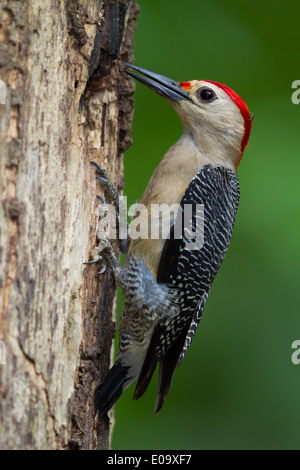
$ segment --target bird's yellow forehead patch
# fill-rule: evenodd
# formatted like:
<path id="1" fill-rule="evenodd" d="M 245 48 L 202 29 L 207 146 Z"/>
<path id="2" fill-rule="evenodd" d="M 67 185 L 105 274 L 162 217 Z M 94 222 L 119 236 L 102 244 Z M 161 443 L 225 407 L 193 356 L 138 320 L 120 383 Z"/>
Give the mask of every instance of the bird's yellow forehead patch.
<path id="1" fill-rule="evenodd" d="M 193 90 L 194 88 L 199 86 L 200 82 L 200 80 L 194 80 L 190 81 L 180 82 L 180 86 L 186 91 L 193 92 Z"/>
<path id="2" fill-rule="evenodd" d="M 181 89 L 182 87 L 185 91 L 189 91 L 191 87 L 191 82 L 187 81 L 183 82 L 180 82 L 180 83 Z"/>

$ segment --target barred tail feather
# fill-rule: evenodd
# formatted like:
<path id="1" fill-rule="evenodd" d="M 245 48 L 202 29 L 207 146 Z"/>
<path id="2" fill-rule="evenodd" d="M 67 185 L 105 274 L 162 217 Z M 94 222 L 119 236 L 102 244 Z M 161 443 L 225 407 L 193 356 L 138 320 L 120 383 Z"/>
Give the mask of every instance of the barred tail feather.
<path id="1" fill-rule="evenodd" d="M 110 370 L 107 375 L 104 381 L 100 384 L 97 387 L 94 394 L 94 409 L 95 417 L 98 411 L 100 420 L 102 420 L 108 412 L 113 406 L 123 392 L 123 385 L 128 379 L 127 375 L 129 367 L 123 365 L 119 362 L 116 362 Z"/>
<path id="2" fill-rule="evenodd" d="M 178 364 L 179 358 L 182 351 L 186 336 L 187 332 L 187 328 L 185 328 L 175 343 L 170 348 L 162 359 L 160 363 L 159 376 L 157 394 L 155 406 L 155 413 L 159 412 L 163 405 L 170 388 L 175 370 Z"/>
<path id="3" fill-rule="evenodd" d="M 155 350 L 157 346 L 161 331 L 157 327 L 152 336 L 141 370 L 139 374 L 137 383 L 133 399 L 136 400 L 140 398 L 145 392 L 150 382 L 156 367 L 158 359 L 155 353 Z"/>

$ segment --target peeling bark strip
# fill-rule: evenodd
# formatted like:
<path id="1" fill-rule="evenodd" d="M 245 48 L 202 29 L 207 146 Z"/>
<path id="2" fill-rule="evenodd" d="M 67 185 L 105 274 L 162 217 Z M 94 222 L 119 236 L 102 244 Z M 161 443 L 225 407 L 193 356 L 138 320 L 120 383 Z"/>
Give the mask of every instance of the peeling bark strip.
<path id="1" fill-rule="evenodd" d="M 84 0 L 80 1 L 0 0 L 0 78 L 5 84 L 5 104 L 0 104 L 0 342 L 5 345 L 5 364 L 0 364 L 0 448 L 5 449 L 103 449 L 109 446 L 109 425 L 95 429 L 93 415 L 93 391 L 98 381 L 108 371 L 114 330 L 112 318 L 115 290 L 113 279 L 109 271 L 99 279 L 96 266 L 83 266 L 95 244 L 96 223 L 95 174 L 89 162 L 93 160 L 104 166 L 118 189 L 123 190 L 123 153 L 131 143 L 130 127 L 133 111 L 133 84 L 119 71 L 121 61 L 133 61 L 133 40 L 138 10 L 135 0 Z"/>

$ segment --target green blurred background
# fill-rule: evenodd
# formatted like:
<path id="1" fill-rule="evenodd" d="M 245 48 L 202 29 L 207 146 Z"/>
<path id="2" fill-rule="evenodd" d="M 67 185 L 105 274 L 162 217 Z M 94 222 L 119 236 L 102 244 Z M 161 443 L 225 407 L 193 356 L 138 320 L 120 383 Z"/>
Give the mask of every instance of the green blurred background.
<path id="1" fill-rule="evenodd" d="M 195 79 L 211 79 L 228 85 L 241 95 L 255 115 L 252 133 L 238 172 L 241 188 L 241 199 L 234 232 L 228 254 L 212 287 L 205 311 L 195 338 L 183 362 L 176 371 L 172 386 L 163 408 L 157 416 L 153 414 L 157 382 L 157 373 L 146 393 L 137 403 L 132 401 L 134 386 L 127 389 L 115 406 L 116 422 L 113 437 L 113 449 L 300 449 L 300 366 L 292 363 L 292 342 L 300 337 L 300 106 L 292 103 L 292 81 L 300 80 L 299 33 L 300 4 L 298 0 L 264 2 L 219 1 L 139 0 L 140 13 L 135 41 L 136 64 L 180 81 Z M 165 152 L 181 135 L 181 123 L 171 106 L 160 97 L 142 85 L 137 83 L 133 129 L 133 145 L 125 154 L 125 192 L 130 204 L 139 200 L 156 165 Z"/>

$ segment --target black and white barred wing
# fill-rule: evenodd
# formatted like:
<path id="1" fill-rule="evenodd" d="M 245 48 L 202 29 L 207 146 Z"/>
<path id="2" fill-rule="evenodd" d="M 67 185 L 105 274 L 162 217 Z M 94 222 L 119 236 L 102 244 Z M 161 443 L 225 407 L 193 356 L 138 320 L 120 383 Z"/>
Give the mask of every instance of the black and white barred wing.
<path id="1" fill-rule="evenodd" d="M 156 339 L 156 352 L 161 362 L 156 411 L 161 408 L 165 397 L 169 389 L 175 368 L 184 356 L 192 340 L 200 320 L 211 285 L 221 265 L 229 246 L 239 201 L 239 185 L 237 177 L 233 171 L 220 166 L 212 167 L 206 164 L 193 179 L 187 189 L 181 201 L 179 210 L 175 224 L 171 231 L 170 239 L 166 240 L 159 267 L 157 281 L 166 283 L 172 287 L 177 296 L 177 300 L 180 304 L 180 314 L 168 321 L 160 330 L 160 337 Z M 182 237 L 178 239 L 178 229 L 177 224 L 181 217 Z"/>
<path id="2" fill-rule="evenodd" d="M 189 328 L 183 349 L 180 355 L 181 361 L 192 340 L 201 317 L 210 288 L 215 277 L 220 268 L 225 256 L 230 242 L 239 201 L 239 185 L 237 177 L 231 170 L 218 166 L 212 168 L 206 165 L 194 178 L 190 184 L 181 202 L 182 211 L 185 215 L 185 207 L 192 205 L 194 209 L 191 224 L 195 239 L 190 238 L 190 229 L 183 231 L 183 236 L 178 248 L 178 261 L 175 272 L 170 274 L 170 280 L 176 288 L 180 282 L 185 285 L 182 296 L 182 307 L 179 321 L 189 322 Z M 204 210 L 204 221 L 201 212 L 201 206 Z M 184 225 L 190 224 L 188 218 Z M 204 235 L 201 224 L 204 225 Z M 196 227 L 200 222 L 200 229 Z"/>

